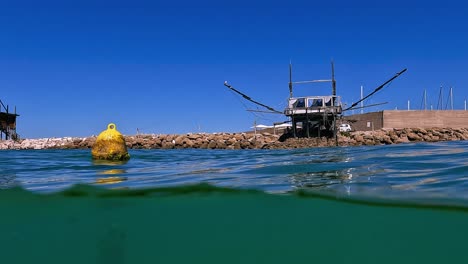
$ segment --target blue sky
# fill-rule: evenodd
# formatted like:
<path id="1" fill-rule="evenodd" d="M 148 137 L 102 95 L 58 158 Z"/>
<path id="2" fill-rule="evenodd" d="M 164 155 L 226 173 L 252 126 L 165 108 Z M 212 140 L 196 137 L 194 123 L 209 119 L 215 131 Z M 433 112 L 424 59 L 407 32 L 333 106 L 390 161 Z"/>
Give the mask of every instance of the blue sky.
<path id="1" fill-rule="evenodd" d="M 408 68 L 407 72 L 365 103 L 390 102 L 385 105 L 365 110 L 406 109 L 408 99 L 412 109 L 421 109 L 423 90 L 427 89 L 429 104 L 437 105 L 440 85 L 444 86 L 444 105 L 451 85 L 453 89 L 455 109 L 463 109 L 468 93 L 468 6 L 462 2 L 445 2 L 377 1 L 284 1 L 174 1 L 170 3 L 157 1 L 14 1 L 0 3 L 0 100 L 18 110 L 18 133 L 24 138 L 87 136 L 100 133 L 109 122 L 115 122 L 122 133 L 135 135 L 137 128 L 144 133 L 229 132 L 249 130 L 254 121 L 265 124 L 286 120 L 282 115 L 254 114 L 245 110 L 256 108 L 222 86 L 225 80 L 254 99 L 282 110 L 288 97 L 288 62 L 292 60 L 294 81 L 330 78 L 330 60 L 334 59 L 338 93 L 348 105 L 359 99 L 360 85 L 368 93 L 402 69 Z M 331 94 L 330 86 L 296 86 L 295 95 Z"/>

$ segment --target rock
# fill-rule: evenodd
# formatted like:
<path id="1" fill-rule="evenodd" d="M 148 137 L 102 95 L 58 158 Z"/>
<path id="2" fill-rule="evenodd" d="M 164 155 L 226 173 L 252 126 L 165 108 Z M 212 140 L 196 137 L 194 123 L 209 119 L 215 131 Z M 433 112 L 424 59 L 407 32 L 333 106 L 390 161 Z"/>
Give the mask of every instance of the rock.
<path id="1" fill-rule="evenodd" d="M 194 144 L 195 143 L 191 140 L 187 138 L 186 139 L 184 143 L 184 147 L 187 148 L 193 148 Z"/>
<path id="2" fill-rule="evenodd" d="M 393 144 L 393 141 L 390 136 L 386 135 L 384 135 L 380 140 L 380 142 L 387 145 L 389 144 Z"/>
<path id="3" fill-rule="evenodd" d="M 186 138 L 184 137 L 186 136 L 179 135 L 181 136 L 177 136 L 174 140 L 174 144 L 177 146 L 182 146 L 184 143 Z"/>
<path id="4" fill-rule="evenodd" d="M 407 136 L 403 134 L 397 139 L 398 140 L 394 143 L 406 143 L 410 142 Z"/>
<path id="5" fill-rule="evenodd" d="M 355 137 L 354 135 L 354 139 L 356 142 L 360 142 L 360 143 L 364 142 L 364 137 L 360 135 L 356 135 Z"/>
<path id="6" fill-rule="evenodd" d="M 207 148 L 211 149 L 215 149 L 217 145 L 216 142 L 217 141 L 212 140 L 208 143 Z"/>
<path id="7" fill-rule="evenodd" d="M 410 141 L 421 141 L 422 138 L 418 135 L 412 132 L 411 132 L 407 134 L 407 139 Z"/>
<path id="8" fill-rule="evenodd" d="M 250 145 L 251 147 L 251 142 L 248 140 L 242 140 L 240 143 L 240 147 L 243 149 L 247 149 L 251 148 Z"/>
<path id="9" fill-rule="evenodd" d="M 161 148 L 166 149 L 172 149 L 174 148 L 174 144 L 172 142 L 164 141 L 163 141 L 161 145 Z"/>
<path id="10" fill-rule="evenodd" d="M 188 134 L 187 138 L 193 141 L 195 141 L 203 136 L 200 134 Z"/>
<path id="11" fill-rule="evenodd" d="M 428 142 L 432 142 L 432 140 L 431 136 L 427 135 L 425 135 L 421 138 L 423 138 L 423 141 Z"/>
<path id="12" fill-rule="evenodd" d="M 425 129 L 421 128 L 415 128 L 414 130 L 413 128 L 413 132 L 418 134 L 423 135 L 427 134 L 427 131 Z"/>
<path id="13" fill-rule="evenodd" d="M 241 133 L 243 134 L 234 134 L 234 138 L 238 141 L 244 140 L 246 137 L 245 138 L 245 133 Z"/>
<path id="14" fill-rule="evenodd" d="M 237 140 L 233 137 L 229 139 L 226 141 L 226 143 L 228 146 L 232 146 L 232 145 L 236 144 Z"/>

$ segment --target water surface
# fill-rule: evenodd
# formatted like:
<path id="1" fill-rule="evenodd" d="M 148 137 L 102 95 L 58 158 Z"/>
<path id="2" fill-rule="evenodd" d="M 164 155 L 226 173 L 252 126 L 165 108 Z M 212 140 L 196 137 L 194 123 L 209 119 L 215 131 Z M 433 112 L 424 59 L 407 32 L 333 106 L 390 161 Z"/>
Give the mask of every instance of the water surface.
<path id="1" fill-rule="evenodd" d="M 131 160 L 125 164 L 105 164 L 95 163 L 91 160 L 89 150 L 13 150 L 0 152 L 0 188 L 22 187 L 33 192 L 47 193 L 60 191 L 75 184 L 86 184 L 97 185 L 107 188 L 149 188 L 204 183 L 225 187 L 260 190 L 270 193 L 286 193 L 300 189 L 316 192 L 325 192 L 340 196 L 353 195 L 403 199 L 424 198 L 448 199 L 462 201 L 468 201 L 468 141 L 380 146 L 321 148 L 285 150 L 214 150 L 192 149 L 170 150 L 130 150 Z"/>

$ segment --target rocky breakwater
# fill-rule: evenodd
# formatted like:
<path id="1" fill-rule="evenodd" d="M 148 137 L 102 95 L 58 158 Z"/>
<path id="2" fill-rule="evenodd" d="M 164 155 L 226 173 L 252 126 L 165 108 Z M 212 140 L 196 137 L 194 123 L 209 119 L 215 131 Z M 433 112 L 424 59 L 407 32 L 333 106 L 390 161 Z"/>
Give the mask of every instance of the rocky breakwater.
<path id="1" fill-rule="evenodd" d="M 133 149 L 175 149 L 190 148 L 213 149 L 261 149 L 274 142 L 278 142 L 279 136 L 267 133 L 262 134 L 240 133 L 216 133 L 212 134 L 204 133 L 190 133 L 181 135 L 174 134 L 148 135 L 124 136 L 127 147 Z M 0 141 L 0 149 L 90 149 L 96 141 L 96 136 L 84 138 L 74 138 L 70 137 L 58 138 L 30 139 L 26 139 L 19 141 Z"/>
<path id="2" fill-rule="evenodd" d="M 191 133 L 180 135 L 172 134 L 124 136 L 128 148 L 135 149 L 179 149 L 188 148 L 211 149 L 281 149 L 302 148 L 336 146 L 335 138 L 289 138 L 280 141 L 280 136 L 267 133 L 259 133 L 256 135 L 252 133 L 216 133 L 212 134 L 204 133 Z M 403 129 L 391 129 L 372 131 L 359 131 L 348 133 L 340 133 L 338 136 L 338 146 L 383 145 L 416 142 L 431 142 L 461 140 L 468 140 L 468 128 L 453 129 L 449 128 L 435 128 L 431 129 L 413 128 L 407 128 Z M 96 141 L 96 136 L 84 138 L 76 138 L 68 137 L 60 138 L 26 139 L 19 141 L 0 141 L 0 149 L 90 149 Z"/>
<path id="3" fill-rule="evenodd" d="M 405 128 L 403 129 L 386 129 L 374 131 L 361 131 L 350 133 L 349 135 L 345 134 L 339 138 L 340 145 L 349 145 L 353 146 L 360 145 L 383 145 L 416 142 L 432 142 L 447 141 L 468 140 L 468 128 L 434 128 L 430 129 L 416 128 Z"/>
<path id="4" fill-rule="evenodd" d="M 30 139 L 24 139 L 19 141 L 15 141 L 11 140 L 0 141 L 0 149 L 58 149 L 81 148 L 90 148 L 95 141 L 95 137 L 86 138 L 64 137 L 62 138 L 52 138 Z"/>
<path id="5" fill-rule="evenodd" d="M 166 135 L 148 135 L 126 136 L 126 141 L 127 147 L 134 149 L 172 149 L 189 148 L 212 149 L 260 149 L 265 147 L 274 142 L 278 142 L 279 136 L 267 133 L 260 134 L 242 133 L 216 133 L 212 134 L 204 133 L 189 133 L 191 134 L 177 135 L 172 134 Z"/>
<path id="6" fill-rule="evenodd" d="M 373 131 L 359 131 L 348 133 L 340 133 L 338 136 L 338 146 L 351 146 L 374 145 L 384 145 L 417 142 L 432 142 L 447 141 L 468 140 L 468 128 L 453 129 L 451 128 L 434 128 L 430 129 L 414 128 L 406 128 L 404 129 L 385 129 Z M 281 142 L 272 143 L 264 147 L 271 149 L 281 149 L 319 147 L 336 146 L 336 142 L 334 138 L 289 138 Z"/>

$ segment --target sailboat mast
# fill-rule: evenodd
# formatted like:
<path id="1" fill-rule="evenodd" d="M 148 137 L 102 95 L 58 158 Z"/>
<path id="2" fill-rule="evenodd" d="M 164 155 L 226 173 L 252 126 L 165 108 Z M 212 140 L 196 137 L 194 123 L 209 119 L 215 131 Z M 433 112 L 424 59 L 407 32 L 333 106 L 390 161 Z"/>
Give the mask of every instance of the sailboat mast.
<path id="1" fill-rule="evenodd" d="M 360 98 L 361 100 L 361 104 L 360 102 L 361 106 L 361 114 L 363 114 L 364 103 L 362 99 L 363 99 L 363 87 L 361 84 L 361 92 L 360 90 L 361 94 Z"/>
<path id="2" fill-rule="evenodd" d="M 443 89 L 441 85 L 440 87 L 439 97 L 438 99 L 437 110 L 442 110 L 443 106 L 442 107 L 443 103 L 443 92 L 442 94 Z M 439 107 L 440 105 L 440 109 Z"/>
<path id="3" fill-rule="evenodd" d="M 427 92 L 425 88 L 424 93 L 424 109 L 426 112 L 427 108 Z"/>
<path id="4" fill-rule="evenodd" d="M 450 100 L 451 110 L 453 110 L 453 89 L 454 88 L 450 87 Z"/>

